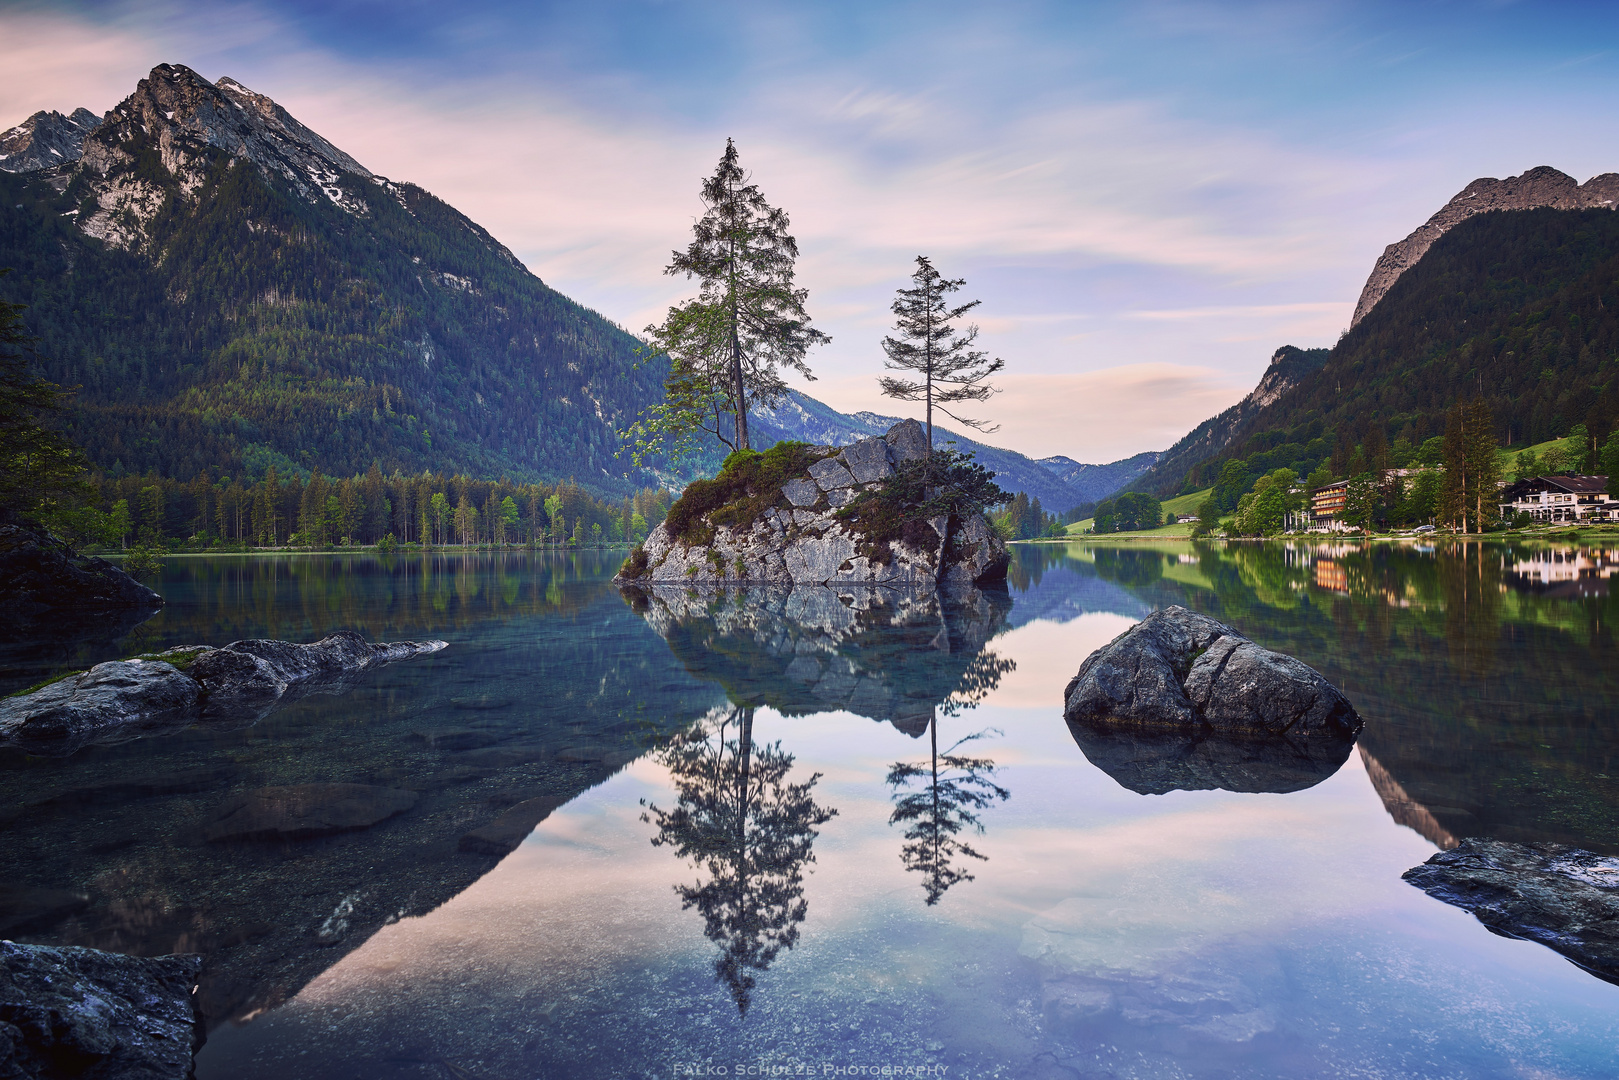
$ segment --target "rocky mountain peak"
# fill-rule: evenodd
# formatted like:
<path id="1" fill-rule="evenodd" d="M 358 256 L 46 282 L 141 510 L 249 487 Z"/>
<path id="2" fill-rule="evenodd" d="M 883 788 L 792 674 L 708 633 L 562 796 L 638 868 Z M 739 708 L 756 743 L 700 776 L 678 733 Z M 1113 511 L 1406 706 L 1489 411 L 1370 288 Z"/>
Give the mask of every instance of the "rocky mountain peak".
<path id="1" fill-rule="evenodd" d="M 86 137 L 101 121 L 101 117 L 83 107 L 66 116 L 56 111 L 39 111 L 14 127 L 0 134 L 0 171 L 18 173 L 53 168 L 79 160 Z"/>
<path id="2" fill-rule="evenodd" d="M 1474 214 L 1498 210 L 1619 208 L 1619 173 L 1600 174 L 1581 184 L 1553 167 L 1540 166 L 1504 180 L 1488 177 L 1474 180 L 1413 233 L 1400 242 L 1388 246 L 1378 260 L 1362 291 L 1350 327 L 1359 323 L 1406 269 L 1415 264 L 1444 233 Z"/>

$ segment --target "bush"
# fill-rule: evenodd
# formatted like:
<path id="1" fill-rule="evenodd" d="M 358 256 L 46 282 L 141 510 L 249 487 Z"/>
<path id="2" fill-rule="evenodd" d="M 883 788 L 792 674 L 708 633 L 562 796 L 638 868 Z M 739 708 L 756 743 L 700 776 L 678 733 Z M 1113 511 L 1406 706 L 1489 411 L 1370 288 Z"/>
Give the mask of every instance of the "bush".
<path id="1" fill-rule="evenodd" d="M 733 452 L 726 459 L 719 474 L 714 479 L 693 481 L 669 511 L 664 523 L 670 535 L 687 547 L 711 543 L 717 526 L 746 530 L 767 510 L 783 501 L 782 488 L 787 481 L 800 475 L 820 457 L 806 443 L 784 440 L 762 453 L 750 450 Z"/>
<path id="2" fill-rule="evenodd" d="M 646 576 L 649 568 L 649 558 L 643 546 L 637 545 L 622 565 L 620 574 L 627 579 L 636 579 Z"/>
<path id="3" fill-rule="evenodd" d="M 864 541 L 860 552 L 879 562 L 886 562 L 891 542 L 903 541 L 914 546 L 937 544 L 938 538 L 928 520 L 942 516 L 966 517 L 983 514 L 987 507 L 1007 502 L 1008 494 L 994 483 L 994 473 L 973 461 L 971 453 L 935 450 L 930 468 L 925 460 L 904 462 L 883 484 L 865 491 L 836 513 L 837 518 Z"/>

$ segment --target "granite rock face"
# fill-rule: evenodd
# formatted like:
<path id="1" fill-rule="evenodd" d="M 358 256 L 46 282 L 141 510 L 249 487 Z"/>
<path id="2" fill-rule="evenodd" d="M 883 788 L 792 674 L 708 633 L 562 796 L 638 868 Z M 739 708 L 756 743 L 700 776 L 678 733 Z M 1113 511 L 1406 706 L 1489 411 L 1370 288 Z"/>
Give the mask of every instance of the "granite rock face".
<path id="1" fill-rule="evenodd" d="M 291 690 L 303 692 L 324 687 L 376 665 L 437 652 L 448 645 L 444 641 L 368 643 L 355 631 L 341 631 L 310 645 L 250 639 L 219 648 L 179 647 L 153 658 L 104 663 L 29 694 L 0 699 L 0 745 L 13 744 L 37 753 L 64 755 L 87 745 L 123 741 L 164 729 L 177 729 L 200 719 L 253 721 Z"/>
<path id="2" fill-rule="evenodd" d="M 1573 847 L 1552 843 L 1520 844 L 1484 838 L 1465 838 L 1452 850 L 1439 852 L 1423 864 L 1408 871 L 1401 877 L 1437 899 L 1469 911 L 1492 932 L 1543 944 L 1606 981 L 1619 983 L 1619 860 Z"/>
<path id="3" fill-rule="evenodd" d="M 1065 717 L 1070 725 L 1206 730 L 1226 735 L 1353 738 L 1363 725 L 1348 699 L 1317 672 L 1293 658 L 1258 646 L 1227 625 L 1176 605 L 1154 613 L 1087 659 L 1065 690 Z"/>
<path id="4" fill-rule="evenodd" d="M 156 610 L 164 605 L 163 598 L 105 559 L 81 555 L 40 528 L 21 524 L 0 524 L 0 594 L 7 598 L 0 613 L 0 633 L 9 627 L 25 628 L 42 620 L 93 618 L 100 613 L 125 609 Z"/>
<path id="5" fill-rule="evenodd" d="M 193 955 L 137 957 L 78 947 L 49 947 L 0 941 L 0 1076 L 19 1079 L 77 1077 L 87 1080 L 185 1080 L 193 1075 L 193 1054 L 202 1044 L 205 1034 L 194 1004 L 202 959 Z"/>
<path id="6" fill-rule="evenodd" d="M 834 514 L 867 487 L 881 483 L 901 464 L 926 455 L 926 437 L 916 420 L 896 424 L 885 436 L 865 439 L 839 451 L 821 447 L 824 456 L 808 468 L 807 475 L 786 481 L 781 492 L 787 505 L 772 508 L 745 530 L 719 526 L 710 544 L 686 546 L 661 523 L 645 541 L 646 572 L 638 578 L 618 577 L 618 583 L 651 585 L 701 583 L 788 585 L 848 584 L 963 588 L 1003 579 L 1010 559 L 1005 546 L 983 520 L 936 519 L 925 542 L 897 541 L 887 546 L 887 559 L 861 553 L 861 541 Z"/>
<path id="7" fill-rule="evenodd" d="M 1404 271 L 1415 265 L 1443 234 L 1473 214 L 1497 210 L 1560 209 L 1614 209 L 1619 206 L 1619 174 L 1609 173 L 1593 177 L 1584 184 L 1549 166 L 1541 166 L 1504 180 L 1486 177 L 1475 180 L 1405 239 L 1385 248 L 1363 288 L 1351 322 L 1351 329 L 1364 318 Z"/>

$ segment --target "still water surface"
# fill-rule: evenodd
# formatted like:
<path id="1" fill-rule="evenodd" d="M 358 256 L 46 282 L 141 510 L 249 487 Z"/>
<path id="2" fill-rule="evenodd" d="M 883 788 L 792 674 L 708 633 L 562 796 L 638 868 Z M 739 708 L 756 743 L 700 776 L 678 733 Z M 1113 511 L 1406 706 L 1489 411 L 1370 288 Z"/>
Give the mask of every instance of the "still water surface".
<path id="1" fill-rule="evenodd" d="M 6 691 L 63 668 L 175 645 L 261 636 L 305 641 L 350 626 L 375 639 L 445 637 L 450 649 L 287 704 L 262 719 L 87 750 L 66 759 L 0 755 L 0 935 L 137 952 L 204 951 L 210 1032 L 199 1077 L 632 1077 L 903 1074 L 955 1077 L 1608 1077 L 1619 1073 L 1619 991 L 1534 944 L 1505 939 L 1400 881 L 1400 873 L 1465 835 L 1568 842 L 1619 853 L 1613 553 L 1578 546 L 1076 545 L 1019 549 L 1007 589 L 944 606 L 931 597 L 796 590 L 618 595 L 610 555 L 174 559 L 165 569 L 166 610 L 118 640 L 16 644 L 0 654 Z M 1296 654 L 1347 690 L 1367 724 L 1348 760 L 1209 757 L 1196 747 L 1079 746 L 1061 719 L 1061 691 L 1084 657 L 1152 609 L 1178 602 L 1230 622 L 1262 644 Z M 414 793 L 411 808 L 368 828 L 317 838 L 207 839 L 231 801 L 262 788 L 334 783 Z"/>

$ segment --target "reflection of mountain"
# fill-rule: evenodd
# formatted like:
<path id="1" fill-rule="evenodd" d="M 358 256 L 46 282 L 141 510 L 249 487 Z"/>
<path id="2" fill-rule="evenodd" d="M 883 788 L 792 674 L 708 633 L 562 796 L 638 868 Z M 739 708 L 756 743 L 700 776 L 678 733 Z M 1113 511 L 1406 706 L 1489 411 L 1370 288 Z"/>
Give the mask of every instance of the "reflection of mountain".
<path id="1" fill-rule="evenodd" d="M 976 590 L 950 599 L 933 592 L 875 588 L 704 588 L 658 586 L 625 590 L 626 598 L 664 639 L 686 670 L 700 679 L 721 684 L 732 703 L 770 707 L 787 716 L 842 710 L 891 724 L 914 737 L 925 732 L 938 707 L 950 710 L 968 700 L 978 700 L 997 683 L 1006 666 L 984 644 L 1004 628 L 1011 601 L 1004 590 Z"/>
<path id="2" fill-rule="evenodd" d="M 1354 745 L 1353 739 L 1258 739 L 1206 736 L 1200 733 L 1154 732 L 1135 730 L 1103 730 L 1070 723 L 1070 732 L 1086 757 L 1125 788 L 1143 794 L 1163 794 L 1173 790 L 1199 790 L 1222 789 L 1237 792 L 1292 792 L 1312 787 L 1334 774 L 1346 761 Z"/>
<path id="3" fill-rule="evenodd" d="M 1118 545 L 1065 545 L 1077 554 L 1064 564 L 1073 574 L 1092 574 L 1125 588 L 1134 603 L 1154 608 L 1180 603 L 1231 624 L 1262 645 L 1293 655 L 1318 670 L 1353 699 L 1368 724 L 1359 742 L 1379 791 L 1395 818 L 1441 844 L 1444 837 L 1490 836 L 1524 842 L 1555 841 L 1606 853 L 1619 852 L 1619 728 L 1611 722 L 1619 703 L 1612 673 L 1619 665 L 1613 627 L 1619 626 L 1619 595 L 1562 596 L 1555 591 L 1514 589 L 1515 569 L 1522 564 L 1577 569 L 1606 557 L 1589 548 L 1455 542 L 1427 545 L 1278 542 L 1186 545 L 1161 552 Z M 1008 578 L 1015 589 L 1028 547 L 1018 547 Z"/>
<path id="4" fill-rule="evenodd" d="M 623 763 L 710 708 L 718 695 L 693 681 L 603 585 L 613 566 L 542 558 L 472 558 L 398 562 L 391 570 L 368 560 L 304 559 L 280 563 L 281 588 L 267 590 L 254 563 L 245 587 L 218 572 L 236 560 L 191 560 L 155 627 L 153 645 L 226 640 L 232 631 L 317 634 L 345 618 L 371 635 L 390 625 L 418 635 L 436 619 L 459 638 L 454 649 L 414 664 L 380 669 L 341 698 L 309 697 L 240 732 L 198 729 L 46 761 L 0 752 L 0 936 L 47 944 L 78 944 L 142 955 L 194 950 L 208 957 L 199 998 L 210 1025 L 276 1007 L 391 921 L 431 911 L 477 881 L 552 810 L 612 775 Z M 208 831 L 234 803 L 288 789 L 319 792 L 324 785 L 354 785 L 404 811 L 373 824 L 310 839 L 277 838 L 273 818 L 260 819 L 268 839 L 209 841 Z"/>
<path id="5" fill-rule="evenodd" d="M 1040 619 L 1064 623 L 1086 613 L 1103 612 L 1143 617 L 1152 609 L 1120 586 L 1098 575 L 1094 567 L 1071 559 L 1066 545 L 1018 545 L 1019 556 L 1009 569 L 1008 586 L 1017 601 L 1008 625 L 1018 627 Z"/>
<path id="6" fill-rule="evenodd" d="M 676 885 L 684 909 L 696 908 L 704 917 L 706 936 L 722 948 L 715 962 L 715 978 L 727 984 L 740 1013 L 746 1015 L 756 980 L 752 972 L 765 972 L 781 950 L 794 947 L 809 909 L 803 894 L 804 867 L 814 861 L 813 846 L 818 828 L 838 812 L 813 801 L 812 790 L 821 776 L 817 772 L 796 783 L 787 782 L 795 760 L 777 744 L 755 744 L 752 733 L 755 708 L 735 705 L 715 720 L 699 723 L 675 736 L 657 757 L 669 770 L 678 794 L 674 807 L 666 811 L 648 802 L 641 820 L 658 823 L 654 846 L 672 846 L 678 858 L 691 859 L 707 878 L 694 885 Z"/>

